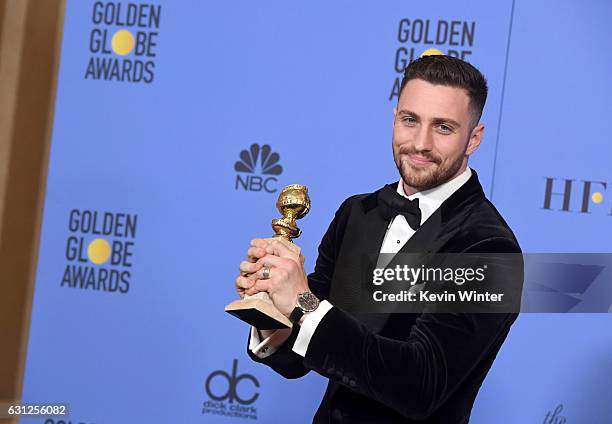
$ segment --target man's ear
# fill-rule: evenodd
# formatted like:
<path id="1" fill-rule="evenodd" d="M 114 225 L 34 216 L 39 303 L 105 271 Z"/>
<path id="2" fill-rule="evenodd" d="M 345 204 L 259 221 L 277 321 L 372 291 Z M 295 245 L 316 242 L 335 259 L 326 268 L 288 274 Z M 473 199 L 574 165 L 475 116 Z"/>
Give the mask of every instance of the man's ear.
<path id="1" fill-rule="evenodd" d="M 482 140 L 484 133 L 484 124 L 480 123 L 475 127 L 474 127 L 471 133 L 466 151 L 466 155 L 471 155 L 479 146 Z"/>
<path id="2" fill-rule="evenodd" d="M 394 127 L 396 117 L 397 113 L 397 107 L 395 107 L 397 106 L 393 107 L 393 113 L 392 128 Z"/>

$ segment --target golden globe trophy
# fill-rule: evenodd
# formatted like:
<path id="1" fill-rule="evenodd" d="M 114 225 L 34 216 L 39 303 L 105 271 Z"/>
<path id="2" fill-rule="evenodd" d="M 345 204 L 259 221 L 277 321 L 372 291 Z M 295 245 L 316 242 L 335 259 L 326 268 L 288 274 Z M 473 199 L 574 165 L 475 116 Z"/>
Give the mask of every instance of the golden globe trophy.
<path id="1" fill-rule="evenodd" d="M 305 216 L 310 211 L 310 202 L 307 187 L 299 184 L 294 184 L 284 187 L 279 195 L 276 205 L 283 217 L 272 220 L 272 225 L 275 235 L 267 240 L 280 239 L 285 245 L 293 250 L 299 255 L 301 249 L 293 243 L 293 239 L 300 236 L 301 231 L 296 224 L 296 220 Z M 225 311 L 262 330 L 271 329 L 292 328 L 292 322 L 281 313 L 274 305 L 267 292 L 260 292 L 251 296 L 245 295 L 243 299 L 236 300 L 225 307 Z"/>

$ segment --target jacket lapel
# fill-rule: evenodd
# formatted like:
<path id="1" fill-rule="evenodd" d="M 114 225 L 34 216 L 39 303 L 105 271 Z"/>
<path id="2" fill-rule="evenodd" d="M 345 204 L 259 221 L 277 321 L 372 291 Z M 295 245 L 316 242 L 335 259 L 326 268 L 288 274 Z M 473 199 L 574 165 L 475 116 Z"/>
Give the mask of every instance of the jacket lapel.
<path id="1" fill-rule="evenodd" d="M 478 179 L 476 171 L 472 170 L 472 174 L 468 181 L 457 190 L 450 196 L 441 205 L 415 233 L 402 248 L 398 253 L 437 253 L 451 237 L 455 235 L 460 228 L 460 224 L 466 219 L 471 209 L 475 204 L 477 200 L 484 197 L 484 193 Z"/>

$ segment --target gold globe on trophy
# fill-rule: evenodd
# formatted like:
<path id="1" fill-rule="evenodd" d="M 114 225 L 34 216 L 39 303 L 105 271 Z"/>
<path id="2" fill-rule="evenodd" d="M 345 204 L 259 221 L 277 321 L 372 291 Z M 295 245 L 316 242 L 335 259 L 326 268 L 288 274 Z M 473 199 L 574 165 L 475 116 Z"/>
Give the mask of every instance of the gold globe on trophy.
<path id="1" fill-rule="evenodd" d="M 293 243 L 293 239 L 301 236 L 301 231 L 296 224 L 296 220 L 303 218 L 309 211 L 311 205 L 306 185 L 292 184 L 283 188 L 279 195 L 276 205 L 283 218 L 272 219 L 272 225 L 275 235 L 267 240 L 279 239 L 299 255 L 301 250 L 297 245 Z M 243 299 L 236 300 L 225 307 L 225 311 L 262 330 L 270 329 L 291 328 L 293 323 L 277 309 L 266 292 L 260 292 L 251 296 L 245 295 Z"/>

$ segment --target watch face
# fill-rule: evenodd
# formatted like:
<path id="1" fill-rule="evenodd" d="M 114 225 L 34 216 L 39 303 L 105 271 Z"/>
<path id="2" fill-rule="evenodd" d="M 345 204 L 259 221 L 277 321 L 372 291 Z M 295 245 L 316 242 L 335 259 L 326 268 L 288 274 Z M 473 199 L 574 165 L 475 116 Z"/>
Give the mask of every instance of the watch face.
<path id="1" fill-rule="evenodd" d="M 299 295 L 298 298 L 298 304 L 300 308 L 306 312 L 312 312 L 318 307 L 319 301 L 312 293 L 307 292 Z"/>

